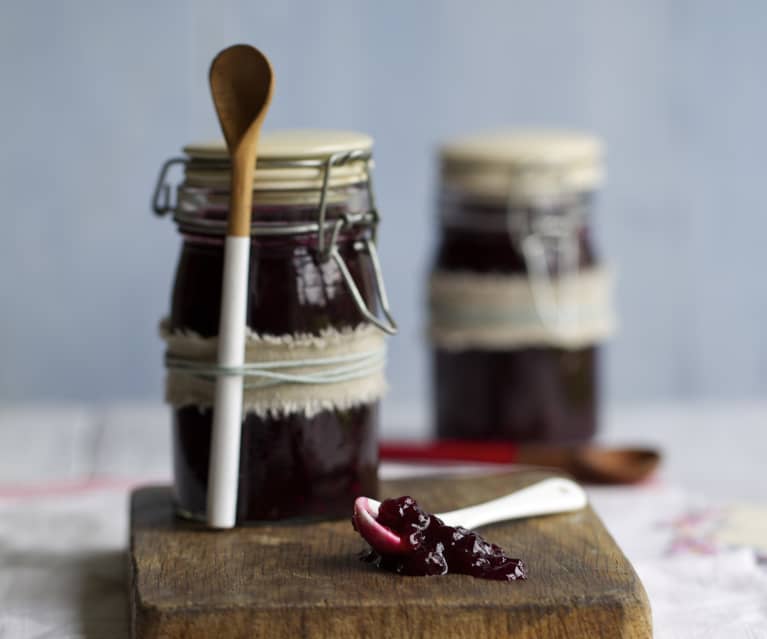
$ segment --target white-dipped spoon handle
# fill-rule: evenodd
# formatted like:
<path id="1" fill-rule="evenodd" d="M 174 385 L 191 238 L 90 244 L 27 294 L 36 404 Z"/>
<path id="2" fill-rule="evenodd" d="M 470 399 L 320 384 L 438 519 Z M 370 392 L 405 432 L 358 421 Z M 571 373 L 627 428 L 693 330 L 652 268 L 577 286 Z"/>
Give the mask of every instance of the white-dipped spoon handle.
<path id="1" fill-rule="evenodd" d="M 583 488 L 573 481 L 565 478 L 549 478 L 500 498 L 473 506 L 436 515 L 450 526 L 460 526 L 471 529 L 492 523 L 528 517 L 574 511 L 584 508 L 589 501 Z"/>

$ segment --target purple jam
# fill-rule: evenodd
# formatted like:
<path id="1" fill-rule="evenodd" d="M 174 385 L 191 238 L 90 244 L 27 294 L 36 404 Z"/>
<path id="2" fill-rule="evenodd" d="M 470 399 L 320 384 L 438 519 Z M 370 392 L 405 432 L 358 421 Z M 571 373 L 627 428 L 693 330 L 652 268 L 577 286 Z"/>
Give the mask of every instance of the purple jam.
<path id="1" fill-rule="evenodd" d="M 442 438 L 488 440 L 574 442 L 591 439 L 597 429 L 598 379 L 598 346 L 588 346 L 571 350 L 548 346 L 532 346 L 505 350 L 470 349 L 459 351 L 432 348 L 433 396 L 437 435 Z M 469 272 L 488 274 L 526 275 L 526 266 L 521 252 L 505 230 L 497 232 L 448 227 L 442 229 L 434 267 L 442 271 Z M 460 201 L 443 201 L 441 208 L 448 217 L 455 214 L 472 219 L 503 218 L 507 212 L 505 207 Z M 585 225 L 579 235 L 581 268 L 597 265 L 588 229 Z M 556 266 L 556 254 L 548 255 L 550 266 Z M 531 211 L 519 210 L 516 215 L 527 215 Z"/>
<path id="2" fill-rule="evenodd" d="M 374 549 L 362 558 L 379 567 L 401 575 L 420 576 L 445 575 L 450 572 L 464 574 L 480 578 L 505 581 L 514 581 L 527 578 L 527 568 L 523 560 L 509 557 L 502 548 L 487 541 L 477 533 L 464 528 L 445 525 L 441 519 L 423 510 L 412 497 L 405 496 L 383 501 L 380 507 L 377 521 L 407 541 L 408 553 L 393 555 L 381 554 Z"/>
<path id="3" fill-rule="evenodd" d="M 321 519 L 344 517 L 358 495 L 377 495 L 377 445 L 378 401 L 343 409 L 328 409 L 310 416 L 303 413 L 263 417 L 251 412 L 244 414 L 238 482 L 237 523 L 290 518 Z M 323 264 L 317 259 L 316 236 L 265 236 L 253 238 L 248 293 L 248 327 L 261 334 L 319 334 L 325 329 L 349 330 L 364 322 L 333 260 Z M 223 259 L 223 239 L 185 234 L 176 274 L 170 317 L 172 329 L 189 330 L 206 337 L 218 334 Z M 187 405 L 173 408 L 173 437 L 175 492 L 179 513 L 199 519 L 205 514 L 212 421 L 212 408 Z M 368 305 L 374 305 L 373 276 L 369 259 L 354 247 L 364 231 L 339 238 L 339 250 Z M 276 210 L 256 208 L 253 219 L 289 221 L 313 220 L 317 210 L 286 207 Z M 343 207 L 328 207 L 329 220 L 348 211 Z"/>

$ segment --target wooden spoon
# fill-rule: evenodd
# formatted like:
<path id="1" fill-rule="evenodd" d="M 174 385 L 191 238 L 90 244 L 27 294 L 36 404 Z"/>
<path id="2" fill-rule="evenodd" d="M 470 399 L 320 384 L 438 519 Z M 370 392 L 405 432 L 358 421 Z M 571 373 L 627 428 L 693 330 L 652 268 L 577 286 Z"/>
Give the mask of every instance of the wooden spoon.
<path id="1" fill-rule="evenodd" d="M 594 483 L 619 484 L 632 484 L 647 478 L 659 465 L 661 457 L 657 450 L 650 448 L 610 448 L 593 444 L 585 444 L 572 446 L 551 444 L 516 444 L 503 441 L 437 440 L 430 442 L 382 442 L 380 446 L 380 459 L 411 461 L 449 461 L 507 463 L 547 467 L 563 470 L 579 480 Z"/>
<path id="2" fill-rule="evenodd" d="M 247 315 L 247 287 L 248 283 L 253 182 L 260 131 L 272 98 L 274 81 L 273 71 L 267 58 L 255 48 L 247 45 L 235 45 L 220 52 L 212 62 L 209 76 L 212 96 L 231 158 L 231 194 L 227 234 L 225 243 L 218 353 L 218 366 L 234 369 L 243 366 Z M 240 451 L 243 381 L 242 375 L 217 376 L 209 469 L 207 504 L 207 523 L 213 528 L 230 528 L 235 525 Z"/>

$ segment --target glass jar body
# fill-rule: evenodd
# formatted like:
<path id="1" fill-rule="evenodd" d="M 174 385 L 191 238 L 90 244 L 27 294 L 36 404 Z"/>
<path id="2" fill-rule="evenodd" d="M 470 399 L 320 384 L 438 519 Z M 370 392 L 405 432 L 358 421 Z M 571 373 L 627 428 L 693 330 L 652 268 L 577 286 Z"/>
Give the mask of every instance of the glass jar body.
<path id="1" fill-rule="evenodd" d="M 445 348 L 435 341 L 432 348 L 433 400 L 437 434 L 442 438 L 566 442 L 590 439 L 597 429 L 599 347 L 595 344 L 567 347 L 543 343 L 502 344 Z M 587 195 L 542 207 L 479 202 L 453 192 L 444 194 L 439 205 L 443 224 L 433 271 L 444 273 L 470 273 L 479 275 L 530 278 L 530 266 L 521 247 L 521 240 L 547 223 L 577 219 L 568 232 L 577 252 L 576 264 L 579 271 L 597 266 L 587 223 L 592 197 Z M 560 242 L 543 240 L 546 267 L 553 278 L 562 270 Z"/>
<path id="2" fill-rule="evenodd" d="M 314 414 L 297 411 L 263 414 L 249 411 L 243 416 L 237 511 L 238 523 L 287 518 L 331 518 L 349 514 L 355 496 L 377 494 L 377 442 L 378 402 L 372 401 L 341 409 L 324 409 Z M 363 321 L 335 261 L 318 257 L 316 232 L 252 237 L 248 295 L 248 327 L 254 334 L 272 336 L 320 336 L 325 330 L 343 331 L 357 328 Z M 217 335 L 223 263 L 223 237 L 182 229 L 184 237 L 174 283 L 169 324 L 170 331 L 191 332 L 204 338 Z M 212 418 L 211 406 L 174 405 L 173 436 L 175 491 L 180 513 L 202 519 L 205 511 Z M 368 307 L 374 307 L 373 275 L 370 259 L 359 246 L 371 231 L 363 227 L 341 232 L 336 246 Z M 186 215 L 205 220 L 224 220 L 228 204 L 224 193 L 197 188 L 180 189 L 179 202 Z M 276 204 L 256 205 L 253 212 L 254 223 L 279 225 L 316 222 L 316 205 Z M 365 204 L 365 188 L 349 187 L 341 197 L 337 193 L 327 209 L 328 220 L 333 221 Z"/>

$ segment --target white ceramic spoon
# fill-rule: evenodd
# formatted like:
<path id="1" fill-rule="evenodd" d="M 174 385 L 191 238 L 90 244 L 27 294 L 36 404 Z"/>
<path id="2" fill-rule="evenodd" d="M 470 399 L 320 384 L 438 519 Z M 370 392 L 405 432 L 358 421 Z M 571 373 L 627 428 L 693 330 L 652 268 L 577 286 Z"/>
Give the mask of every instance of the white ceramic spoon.
<path id="1" fill-rule="evenodd" d="M 470 529 L 497 522 L 529 517 L 567 512 L 578 510 L 586 506 L 588 501 L 585 491 L 575 482 L 562 478 L 549 478 L 500 498 L 470 507 L 434 515 L 450 526 L 460 526 Z M 354 509 L 354 522 L 359 533 L 375 550 L 383 554 L 402 554 L 411 550 L 409 544 L 389 528 L 378 523 L 377 518 L 381 502 L 365 497 L 360 497 L 355 500 Z"/>

